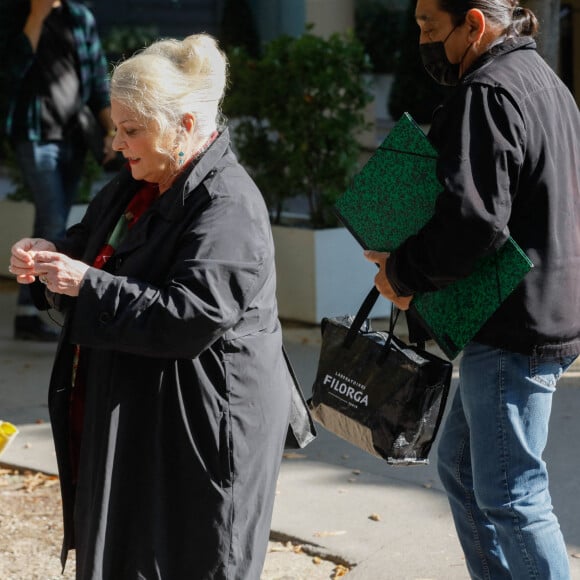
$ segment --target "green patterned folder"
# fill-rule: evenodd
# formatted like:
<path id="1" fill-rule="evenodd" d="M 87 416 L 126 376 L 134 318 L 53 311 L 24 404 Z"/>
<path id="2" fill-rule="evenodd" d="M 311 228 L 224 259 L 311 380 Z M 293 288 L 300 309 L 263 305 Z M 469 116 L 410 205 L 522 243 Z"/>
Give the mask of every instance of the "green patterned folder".
<path id="1" fill-rule="evenodd" d="M 364 248 L 382 251 L 393 251 L 407 238 L 418 231 L 433 216 L 436 198 L 443 189 L 436 176 L 436 152 L 423 132 L 409 114 L 405 113 L 334 206 L 339 218 Z M 498 252 L 481 260 L 471 275 L 455 282 L 440 291 L 416 294 L 410 306 L 446 355 L 451 359 L 455 358 L 499 306 L 516 287 L 533 266 L 531 262 L 514 240 L 510 238 Z"/>

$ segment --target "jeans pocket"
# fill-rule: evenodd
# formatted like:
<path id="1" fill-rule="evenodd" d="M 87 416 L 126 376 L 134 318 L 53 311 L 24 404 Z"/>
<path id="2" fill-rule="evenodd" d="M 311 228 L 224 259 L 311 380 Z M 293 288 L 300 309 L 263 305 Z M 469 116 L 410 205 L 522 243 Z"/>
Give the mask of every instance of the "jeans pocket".
<path id="1" fill-rule="evenodd" d="M 566 356 L 540 357 L 534 355 L 530 357 L 530 378 L 535 382 L 549 388 L 555 388 L 558 381 L 564 373 L 575 360 L 577 356 Z"/>

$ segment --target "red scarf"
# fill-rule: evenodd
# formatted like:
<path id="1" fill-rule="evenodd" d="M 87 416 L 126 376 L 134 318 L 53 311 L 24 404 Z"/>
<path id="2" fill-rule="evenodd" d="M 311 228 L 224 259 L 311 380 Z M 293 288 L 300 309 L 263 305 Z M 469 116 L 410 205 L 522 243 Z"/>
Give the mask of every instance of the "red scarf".
<path id="1" fill-rule="evenodd" d="M 106 263 L 114 253 L 116 249 L 127 233 L 149 207 L 159 196 L 159 190 L 157 185 L 145 182 L 133 197 L 110 236 L 108 241 L 101 249 L 93 263 L 94 268 L 102 269 Z"/>

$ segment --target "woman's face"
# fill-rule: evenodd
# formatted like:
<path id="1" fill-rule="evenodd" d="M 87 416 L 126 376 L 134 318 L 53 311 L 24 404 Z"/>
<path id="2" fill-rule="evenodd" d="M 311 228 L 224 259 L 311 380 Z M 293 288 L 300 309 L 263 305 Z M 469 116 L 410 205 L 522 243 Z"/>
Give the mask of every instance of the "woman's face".
<path id="1" fill-rule="evenodd" d="M 171 184 L 176 173 L 176 166 L 167 155 L 158 151 L 159 132 L 155 123 L 146 124 L 137 116 L 135 112 L 113 99 L 111 103 L 111 118 L 116 128 L 116 133 L 112 145 L 114 150 L 121 152 L 129 164 L 134 179 L 158 184 L 161 192 L 165 191 Z"/>

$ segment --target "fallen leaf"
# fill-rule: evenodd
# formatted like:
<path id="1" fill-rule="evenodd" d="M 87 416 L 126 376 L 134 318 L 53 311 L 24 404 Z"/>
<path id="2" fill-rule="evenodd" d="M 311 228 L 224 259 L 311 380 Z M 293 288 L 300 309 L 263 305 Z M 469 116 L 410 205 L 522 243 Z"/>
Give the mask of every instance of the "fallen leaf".
<path id="1" fill-rule="evenodd" d="M 316 565 L 318 565 L 322 563 L 322 559 L 320 557 L 316 556 L 315 555 L 312 559 L 312 562 Z"/>
<path id="2" fill-rule="evenodd" d="M 39 472 L 26 472 L 23 479 L 21 489 L 27 492 L 31 492 L 38 488 L 43 487 L 50 487 L 56 485 L 59 481 L 57 476 L 51 475 L 47 475 L 43 473 Z"/>
<path id="3" fill-rule="evenodd" d="M 377 522 L 381 520 L 381 519 L 380 515 L 374 513 L 369 516 L 369 519 L 373 521 L 377 521 Z"/>
<path id="4" fill-rule="evenodd" d="M 306 455 L 294 452 L 287 452 L 283 454 L 283 458 L 286 459 L 304 459 L 307 457 Z"/>
<path id="5" fill-rule="evenodd" d="M 350 569 L 342 565 L 338 565 L 333 569 L 333 573 L 332 580 L 337 580 L 340 578 L 344 577 L 350 570 Z"/>
<path id="6" fill-rule="evenodd" d="M 327 531 L 315 532 L 313 535 L 316 537 L 326 537 L 343 535 L 347 533 L 347 532 L 342 530 L 340 531 Z"/>
<path id="7" fill-rule="evenodd" d="M 16 475 L 18 472 L 19 471 L 9 468 L 0 468 L 0 476 L 7 475 Z"/>

